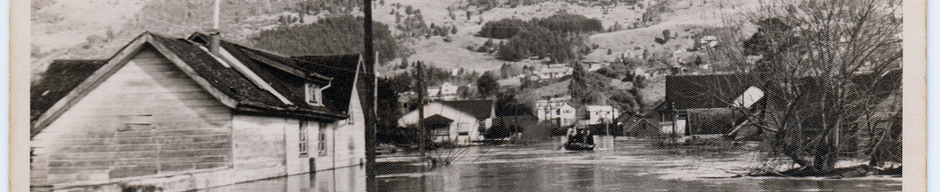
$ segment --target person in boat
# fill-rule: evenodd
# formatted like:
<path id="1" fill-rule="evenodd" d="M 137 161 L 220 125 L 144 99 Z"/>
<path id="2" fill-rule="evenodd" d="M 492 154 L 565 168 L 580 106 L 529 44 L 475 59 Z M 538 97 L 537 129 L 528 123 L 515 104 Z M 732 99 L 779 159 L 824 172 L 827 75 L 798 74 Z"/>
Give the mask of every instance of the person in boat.
<path id="1" fill-rule="evenodd" d="M 584 129 L 586 130 L 581 130 L 580 139 L 581 137 L 582 142 L 587 144 L 588 145 L 594 145 L 593 137 L 592 136 L 590 132 L 590 130 Z"/>
<path id="2" fill-rule="evenodd" d="M 570 137 L 569 142 L 570 143 L 584 143 L 584 130 L 576 130 L 574 135 Z"/>

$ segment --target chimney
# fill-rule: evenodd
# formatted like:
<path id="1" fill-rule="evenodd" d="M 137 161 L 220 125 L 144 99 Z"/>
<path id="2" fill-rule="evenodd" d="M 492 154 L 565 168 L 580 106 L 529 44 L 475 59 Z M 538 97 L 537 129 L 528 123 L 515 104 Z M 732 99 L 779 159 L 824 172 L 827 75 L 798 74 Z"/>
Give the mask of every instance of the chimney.
<path id="1" fill-rule="evenodd" d="M 220 44 L 220 32 L 217 30 L 212 30 L 208 31 L 209 35 L 209 41 L 208 48 L 210 52 L 214 55 L 218 56 L 220 53 L 219 54 Z"/>
<path id="2" fill-rule="evenodd" d="M 220 38 L 219 26 L 220 4 L 220 0 L 216 0 L 214 3 L 213 16 L 213 28 L 209 32 L 209 44 L 208 48 L 213 55 L 219 56 Z"/>

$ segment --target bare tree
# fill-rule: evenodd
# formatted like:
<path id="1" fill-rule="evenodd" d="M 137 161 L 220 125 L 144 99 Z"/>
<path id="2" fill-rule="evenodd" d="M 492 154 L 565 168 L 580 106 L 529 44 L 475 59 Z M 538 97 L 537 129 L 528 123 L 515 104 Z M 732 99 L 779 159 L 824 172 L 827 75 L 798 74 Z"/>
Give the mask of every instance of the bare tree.
<path id="1" fill-rule="evenodd" d="M 771 138 L 774 154 L 784 155 L 805 170 L 819 173 L 833 169 L 840 155 L 867 154 L 872 158 L 872 165 L 881 165 L 885 160 L 885 148 L 880 143 L 900 143 L 900 126 L 891 125 L 881 130 L 867 130 L 873 146 L 855 150 L 845 141 L 859 139 L 858 129 L 875 129 L 871 126 L 858 126 L 862 124 L 871 124 L 872 116 L 887 116 L 899 123 L 900 115 L 900 74 L 902 51 L 902 18 L 900 1 L 888 0 L 842 0 L 792 1 L 763 1 L 756 12 L 745 15 L 749 22 L 758 26 L 758 31 L 742 42 L 740 51 L 720 52 L 728 57 L 761 56 L 760 60 L 753 64 L 744 63 L 741 59 L 729 59 L 741 75 L 727 82 L 747 83 L 761 88 L 764 93 L 764 103 L 757 109 L 739 109 L 750 124 L 773 133 Z M 733 104 L 734 100 L 726 99 L 727 104 Z M 884 104 L 893 105 L 885 110 Z M 736 98 L 722 96 L 718 98 Z"/>

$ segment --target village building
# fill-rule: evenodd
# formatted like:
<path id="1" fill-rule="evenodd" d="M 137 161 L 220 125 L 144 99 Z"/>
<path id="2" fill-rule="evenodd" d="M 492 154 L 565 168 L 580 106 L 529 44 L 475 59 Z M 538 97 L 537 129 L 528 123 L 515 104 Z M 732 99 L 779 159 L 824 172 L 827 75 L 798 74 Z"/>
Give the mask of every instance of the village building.
<path id="1" fill-rule="evenodd" d="M 467 145 L 483 139 L 482 134 L 493 125 L 493 117 L 495 116 L 494 103 L 492 100 L 457 100 L 455 101 L 435 101 L 422 106 L 424 111 L 424 119 L 419 119 L 419 110 L 414 110 L 402 116 L 398 122 L 399 126 L 408 128 L 409 127 L 417 126 L 419 120 L 425 128 L 429 130 L 428 134 L 432 137 L 435 142 L 443 142 L 448 141 L 460 145 Z"/>
<path id="2" fill-rule="evenodd" d="M 440 98 L 443 100 L 452 100 L 457 99 L 458 95 L 458 86 L 452 84 L 448 82 L 446 82 L 441 85 L 440 90 Z"/>
<path id="3" fill-rule="evenodd" d="M 725 134 L 731 131 L 735 125 L 741 124 L 744 120 L 742 113 L 734 110 L 742 105 L 750 106 L 763 99 L 763 92 L 746 80 L 744 75 L 724 74 L 717 75 L 672 75 L 666 77 L 666 94 L 665 101 L 654 110 L 658 112 L 658 123 L 662 134 L 676 135 Z"/>
<path id="4" fill-rule="evenodd" d="M 536 75 L 541 79 L 552 79 L 559 78 L 573 74 L 573 68 L 568 66 L 565 64 L 551 64 L 549 65 L 542 65 L 538 71 L 535 71 L 535 75 Z"/>
<path id="5" fill-rule="evenodd" d="M 441 98 L 441 88 L 439 87 L 431 87 L 427 88 L 427 96 L 429 99 L 436 100 Z"/>
<path id="6" fill-rule="evenodd" d="M 648 138 L 657 137 L 662 135 L 661 130 L 657 123 L 654 119 L 650 118 L 649 115 L 639 114 L 627 111 L 619 115 L 615 120 L 616 127 L 620 129 L 620 135 L 641 138 Z"/>
<path id="7" fill-rule="evenodd" d="M 586 105 L 585 107 L 587 114 L 588 124 L 602 124 L 609 123 L 613 122 L 619 111 L 615 108 L 609 105 Z"/>
<path id="8" fill-rule="evenodd" d="M 364 82 L 359 54 L 293 57 L 279 55 L 220 40 L 218 34 L 208 35 L 196 33 L 185 39 L 171 38 L 145 31 L 134 39 L 110 58 L 105 60 L 58 60 L 52 63 L 44 76 L 31 88 L 30 187 L 58 190 L 100 190 L 131 185 L 155 186 L 167 191 L 184 191 L 361 164 L 365 162 L 364 114 L 361 106 L 359 82 Z"/>
<path id="9" fill-rule="evenodd" d="M 536 107 L 536 115 L 540 121 L 549 121 L 555 125 L 562 126 L 570 126 L 577 122 L 577 110 L 567 103 L 571 101 L 571 95 L 562 95 L 560 96 L 550 96 L 544 97 L 536 102 L 535 109 Z"/>

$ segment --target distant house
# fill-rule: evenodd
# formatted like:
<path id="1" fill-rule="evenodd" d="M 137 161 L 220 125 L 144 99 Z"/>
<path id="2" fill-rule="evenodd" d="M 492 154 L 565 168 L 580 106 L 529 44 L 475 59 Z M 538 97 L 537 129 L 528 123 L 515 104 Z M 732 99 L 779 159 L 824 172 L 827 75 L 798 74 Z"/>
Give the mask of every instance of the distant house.
<path id="1" fill-rule="evenodd" d="M 465 145 L 475 141 L 483 140 L 482 133 L 493 125 L 494 109 L 492 100 L 461 100 L 457 101 L 434 101 L 423 106 L 424 114 L 424 119 L 419 119 L 419 110 L 414 110 L 402 116 L 398 122 L 399 126 L 406 127 L 415 126 L 420 121 L 425 128 L 431 131 L 428 133 L 433 137 L 436 142 L 451 141 L 456 144 Z"/>
<path id="2" fill-rule="evenodd" d="M 441 92 L 441 88 L 439 87 L 430 87 L 428 88 L 427 89 L 427 97 L 431 99 L 440 99 L 442 95 Z"/>
<path id="3" fill-rule="evenodd" d="M 567 103 L 571 101 L 571 95 L 563 95 L 561 96 L 551 96 L 545 97 L 537 101 L 535 107 L 536 111 L 536 115 L 540 121 L 549 121 L 556 125 L 563 126 L 570 126 L 577 122 L 577 110 Z"/>
<path id="4" fill-rule="evenodd" d="M 565 64 L 553 64 L 549 65 L 543 65 L 539 70 L 535 72 L 537 76 L 541 79 L 551 79 L 560 78 L 565 76 L 570 75 L 573 73 L 573 68 L 568 66 Z"/>
<path id="5" fill-rule="evenodd" d="M 515 115 L 498 115 L 494 118 L 492 127 L 502 127 L 506 130 L 514 131 L 518 134 L 521 134 L 521 139 L 528 141 L 534 141 L 545 140 L 550 138 L 550 130 L 540 130 L 538 126 L 538 119 L 534 116 L 530 114 L 519 114 Z"/>
<path id="6" fill-rule="evenodd" d="M 586 114 L 588 119 L 587 124 L 600 124 L 609 123 L 613 122 L 615 118 L 619 112 L 618 110 L 609 105 L 587 105 L 585 107 L 587 114 Z"/>
<path id="7" fill-rule="evenodd" d="M 219 37 L 196 33 L 185 39 L 170 38 L 145 31 L 107 60 L 58 60 L 52 63 L 46 74 L 31 89 L 30 174 L 32 187 L 59 190 L 90 190 L 89 186 L 118 187 L 129 183 L 152 185 L 170 191 L 184 191 L 361 164 L 365 159 L 364 119 L 357 82 L 362 82 L 360 55 L 341 55 L 294 57 L 282 56 L 223 41 L 210 41 Z"/>
<path id="8" fill-rule="evenodd" d="M 663 134 L 689 135 L 698 134 L 726 134 L 736 125 L 743 121 L 741 112 L 734 112 L 733 107 L 746 105 L 748 107 L 763 99 L 763 91 L 746 81 L 746 77 L 742 75 L 726 74 L 719 75 L 672 75 L 666 77 L 666 97 L 664 102 L 655 109 L 658 114 L 658 123 Z"/>
<path id="9" fill-rule="evenodd" d="M 662 131 L 655 120 L 651 118 L 647 115 L 637 114 L 630 112 L 624 112 L 614 120 L 617 126 L 620 130 L 622 136 L 627 136 L 644 138 L 655 137 L 662 135 Z"/>
<path id="10" fill-rule="evenodd" d="M 459 87 L 448 82 L 446 82 L 441 85 L 440 91 L 440 95 L 441 99 L 446 100 L 452 100 L 457 99 L 458 95 L 457 95 Z"/>

